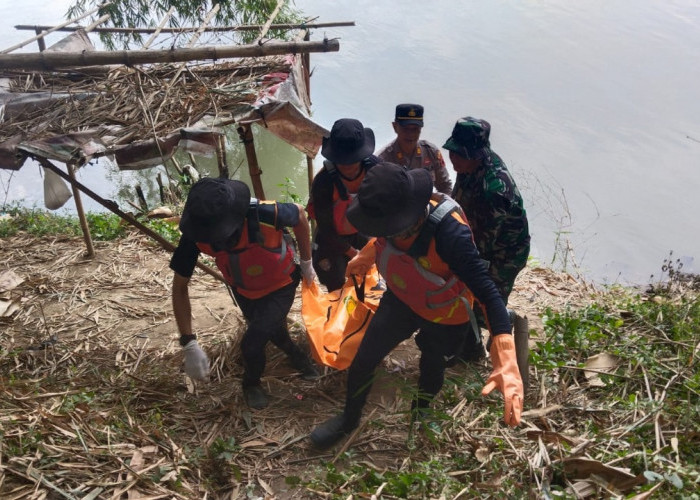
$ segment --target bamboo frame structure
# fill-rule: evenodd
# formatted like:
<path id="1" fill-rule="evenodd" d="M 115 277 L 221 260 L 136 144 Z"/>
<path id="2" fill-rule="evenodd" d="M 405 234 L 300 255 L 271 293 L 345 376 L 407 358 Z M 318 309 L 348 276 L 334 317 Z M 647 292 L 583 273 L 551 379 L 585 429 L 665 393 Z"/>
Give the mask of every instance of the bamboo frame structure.
<path id="1" fill-rule="evenodd" d="M 25 46 L 37 40 L 42 39 L 47 35 L 55 31 L 57 31 L 73 23 L 75 23 L 97 12 L 101 6 L 99 6 L 76 18 L 72 19 L 55 27 L 50 28 L 44 31 L 39 32 L 36 36 L 3 50 L 0 50 L 0 54 L 6 54 Z M 37 27 L 32 28 L 36 31 Z"/>
<path id="2" fill-rule="evenodd" d="M 169 12 L 157 28 L 132 29 L 102 28 L 98 26 L 109 18 L 104 16 L 91 23 L 88 29 L 93 32 L 136 32 L 153 34 L 140 50 L 63 52 L 50 51 L 35 53 L 9 54 L 15 47 L 0 52 L 0 73 L 10 77 L 11 91 L 25 93 L 41 92 L 47 86 L 56 94 L 68 96 L 62 103 L 60 99 L 33 112 L 30 108 L 6 122 L 0 135 L 0 142 L 28 130 L 31 139 L 74 134 L 78 130 L 92 130 L 104 123 L 118 146 L 151 137 L 159 144 L 172 134 L 173 123 L 181 123 L 188 128 L 213 110 L 220 124 L 233 123 L 219 112 L 252 105 L 266 86 L 266 76 L 289 71 L 288 54 L 300 54 L 302 69 L 300 83 L 307 94 L 310 84 L 308 64 L 310 52 L 334 52 L 339 50 L 339 42 L 335 39 L 310 42 L 309 30 L 313 27 L 353 26 L 354 22 L 330 23 L 272 24 L 284 0 L 278 0 L 277 7 L 265 24 L 230 27 L 213 27 L 208 25 L 218 9 L 217 5 L 209 12 L 200 26 L 195 28 L 165 28 Z M 101 198 L 75 179 L 75 168 L 90 158 L 75 157 L 65 162 L 68 174 L 62 171 L 38 150 L 23 152 L 71 184 L 76 207 L 89 257 L 95 254 L 80 195 L 81 191 L 172 252 L 172 245 L 117 207 L 116 203 Z M 244 121 L 236 125 L 245 150 L 253 192 L 261 200 L 265 195 L 250 122 Z M 251 45 L 193 47 L 203 32 L 260 30 L 260 34 Z M 147 50 L 158 33 L 191 32 L 191 38 L 185 47 L 168 50 Z M 45 48 L 44 36 L 55 31 L 76 31 L 86 29 L 66 24 L 51 27 L 19 25 L 16 29 L 33 29 L 38 35 L 20 45 L 36 40 L 41 48 Z M 288 41 L 264 40 L 269 29 L 301 29 L 299 35 Z M 223 135 L 215 143 L 220 176 L 229 176 Z M 307 171 L 310 183 L 313 177 L 313 157 L 307 154 Z M 230 58 L 246 59 L 240 66 L 221 60 Z M 223 281 L 215 269 L 204 270 Z M 213 83 L 209 75 L 215 76 Z"/>

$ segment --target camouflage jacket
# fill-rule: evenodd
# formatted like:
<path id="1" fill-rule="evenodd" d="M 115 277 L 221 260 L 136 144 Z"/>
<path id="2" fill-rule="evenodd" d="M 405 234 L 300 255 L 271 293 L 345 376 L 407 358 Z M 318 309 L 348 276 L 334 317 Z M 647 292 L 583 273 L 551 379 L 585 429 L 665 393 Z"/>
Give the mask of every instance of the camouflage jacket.
<path id="1" fill-rule="evenodd" d="M 526 265 L 530 247 L 530 238 L 527 218 L 520 192 L 502 160 L 497 154 L 490 152 L 478 169 L 472 174 L 458 174 L 452 196 L 462 207 L 467 217 L 472 230 L 476 245 L 482 258 L 490 262 L 489 272 L 506 302 L 518 272 Z"/>

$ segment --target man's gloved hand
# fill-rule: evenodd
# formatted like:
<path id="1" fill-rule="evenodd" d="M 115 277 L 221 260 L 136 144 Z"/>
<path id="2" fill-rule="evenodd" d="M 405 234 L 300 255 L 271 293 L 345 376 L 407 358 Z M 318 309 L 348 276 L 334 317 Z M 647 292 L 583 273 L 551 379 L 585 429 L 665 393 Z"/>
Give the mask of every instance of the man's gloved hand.
<path id="1" fill-rule="evenodd" d="M 300 265 L 302 277 L 307 283 L 313 283 L 317 276 L 312 264 L 312 260 L 301 260 Z"/>
<path id="2" fill-rule="evenodd" d="M 482 390 L 482 395 L 488 395 L 493 389 L 497 389 L 504 395 L 505 405 L 504 419 L 509 426 L 519 425 L 523 406 L 524 393 L 522 381 L 518 367 L 514 340 L 513 336 L 509 334 L 494 335 L 490 348 L 493 370 Z"/>
<path id="3" fill-rule="evenodd" d="M 199 346 L 197 340 L 192 340 L 183 347 L 185 359 L 185 371 L 188 376 L 196 380 L 203 380 L 209 377 L 209 361 L 207 356 L 203 350 Z"/>
<path id="4" fill-rule="evenodd" d="M 372 238 L 360 251 L 359 253 L 348 262 L 345 275 L 349 277 L 353 275 L 363 276 L 367 274 L 371 268 L 375 264 L 376 250 L 374 243 L 376 238 Z"/>

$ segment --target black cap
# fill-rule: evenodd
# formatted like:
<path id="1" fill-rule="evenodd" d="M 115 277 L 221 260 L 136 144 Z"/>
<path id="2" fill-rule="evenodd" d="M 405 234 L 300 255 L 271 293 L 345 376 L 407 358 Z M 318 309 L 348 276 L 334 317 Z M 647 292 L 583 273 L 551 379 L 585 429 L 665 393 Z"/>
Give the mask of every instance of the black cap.
<path id="1" fill-rule="evenodd" d="M 423 106 L 416 104 L 411 104 L 407 103 L 405 104 L 400 104 L 396 106 L 395 118 L 395 122 L 401 125 L 410 125 L 412 124 L 422 126 L 424 125 L 423 120 L 424 109 Z"/>
<path id="2" fill-rule="evenodd" d="M 179 226 L 184 236 L 195 241 L 208 244 L 228 238 L 242 227 L 250 202 L 250 191 L 247 185 L 240 181 L 221 178 L 204 178 L 193 185 L 187 198 Z"/>
<path id="3" fill-rule="evenodd" d="M 373 131 L 369 128 L 365 128 L 361 122 L 355 119 L 344 118 L 336 121 L 333 126 L 329 136 L 323 137 L 321 153 L 327 159 L 337 164 L 348 165 L 358 162 L 369 156 L 373 153 L 375 145 L 375 140 Z"/>
<path id="4" fill-rule="evenodd" d="M 371 236 L 389 236 L 398 234 L 414 225 L 425 212 L 433 190 L 432 178 L 428 170 L 422 168 L 409 170 L 404 167 L 388 162 L 382 162 L 369 169 L 362 181 L 357 195 L 350 204 L 346 213 L 347 219 L 360 233 Z"/>

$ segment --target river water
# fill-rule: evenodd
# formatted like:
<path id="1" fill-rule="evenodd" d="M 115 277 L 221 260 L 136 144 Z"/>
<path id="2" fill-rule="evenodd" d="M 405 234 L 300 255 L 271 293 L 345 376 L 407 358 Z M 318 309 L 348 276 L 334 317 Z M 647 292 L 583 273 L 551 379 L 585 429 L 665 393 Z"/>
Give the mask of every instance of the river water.
<path id="1" fill-rule="evenodd" d="M 440 0 L 435 2 L 356 0 L 352 2 L 297 0 L 294 5 L 322 22 L 355 21 L 357 26 L 315 30 L 311 39 L 340 38 L 340 53 L 311 54 L 313 72 L 311 87 L 314 120 L 329 129 L 336 118 L 356 117 L 375 130 L 378 147 L 393 139 L 391 124 L 396 103 L 417 102 L 426 107 L 423 137 L 441 146 L 459 116 L 472 115 L 492 122 L 492 148 L 506 161 L 522 192 L 529 216 L 533 241 L 532 255 L 541 263 L 574 271 L 601 283 L 646 283 L 651 275 L 660 276 L 662 263 L 672 250 L 687 271 L 698 271 L 694 259 L 700 258 L 700 203 L 697 193 L 700 181 L 700 5 L 697 1 L 619 0 L 544 1 L 535 2 Z M 306 198 L 304 159 L 264 134 L 259 134 L 259 153 L 267 195 L 280 197 L 286 183 Z M 0 17 L 3 21 L 0 48 L 30 37 L 32 32 L 16 32 L 10 27 L 16 24 L 58 23 L 69 1 L 26 0 L 20 10 L 7 0 L 0 0 Z M 116 175 L 100 165 L 80 170 L 83 181 L 104 196 L 127 195 L 136 174 Z M 0 198 L 35 200 L 38 168 L 28 164 L 8 182 L 6 172 L 0 172 Z M 231 165 L 240 161 L 233 151 Z"/>

